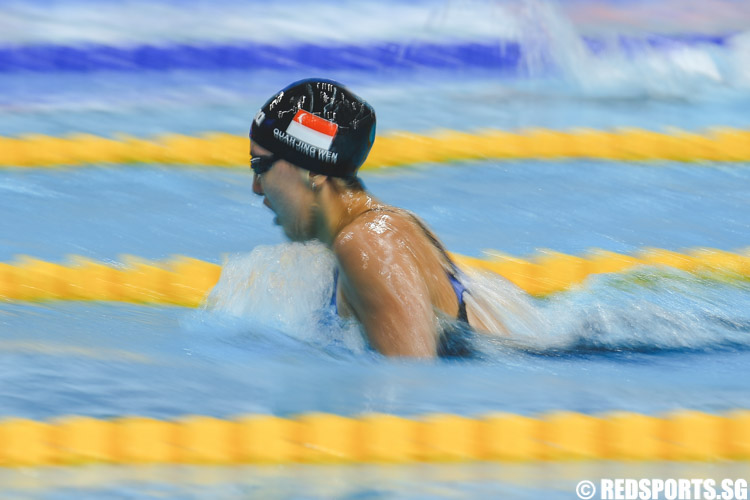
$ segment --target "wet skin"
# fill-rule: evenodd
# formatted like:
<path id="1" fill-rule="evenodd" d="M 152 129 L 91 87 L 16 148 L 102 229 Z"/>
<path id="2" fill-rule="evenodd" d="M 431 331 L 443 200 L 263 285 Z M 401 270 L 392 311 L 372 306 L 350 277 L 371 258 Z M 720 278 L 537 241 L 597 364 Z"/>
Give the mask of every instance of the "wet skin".
<path id="1" fill-rule="evenodd" d="M 280 225 L 288 238 L 293 241 L 319 240 L 334 253 L 339 270 L 337 297 L 339 314 L 343 316 L 353 316 L 359 321 L 370 344 L 381 353 L 390 356 L 435 357 L 440 327 L 438 319 L 439 313 L 455 319 L 459 304 L 446 274 L 447 262 L 410 216 L 396 208 L 385 205 L 366 192 L 345 187 L 339 180 L 312 173 L 283 160 L 277 160 L 268 171 L 260 175 L 254 174 L 253 190 L 276 215 L 275 222 Z M 272 153 L 253 143 L 250 153 L 252 157 L 265 156 Z M 473 326 L 476 320 L 469 309 L 469 319 Z"/>

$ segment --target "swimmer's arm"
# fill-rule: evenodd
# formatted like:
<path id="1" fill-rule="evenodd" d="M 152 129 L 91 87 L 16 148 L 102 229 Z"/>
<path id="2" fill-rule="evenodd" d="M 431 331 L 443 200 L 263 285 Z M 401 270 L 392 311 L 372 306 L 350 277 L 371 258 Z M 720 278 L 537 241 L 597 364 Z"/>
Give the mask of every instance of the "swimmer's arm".
<path id="1" fill-rule="evenodd" d="M 404 252 L 399 252 L 391 238 L 375 235 L 366 231 L 355 238 L 343 239 L 333 246 L 342 272 L 341 279 L 342 290 L 353 312 L 361 324 L 372 346 L 381 353 L 388 356 L 397 356 L 430 358 L 436 356 L 436 325 L 427 287 L 410 256 Z"/>

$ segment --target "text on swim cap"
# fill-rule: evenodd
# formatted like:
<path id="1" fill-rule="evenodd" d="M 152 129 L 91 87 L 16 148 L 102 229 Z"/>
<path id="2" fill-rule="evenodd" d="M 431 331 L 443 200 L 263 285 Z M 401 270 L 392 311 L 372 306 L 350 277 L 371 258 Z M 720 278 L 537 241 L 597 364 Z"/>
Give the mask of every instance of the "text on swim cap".
<path id="1" fill-rule="evenodd" d="M 274 128 L 273 134 L 276 139 L 281 142 L 290 146 L 312 158 L 329 163 L 336 163 L 338 158 L 338 153 L 334 153 L 324 149 L 316 147 L 298 139 L 276 128 Z"/>
<path id="2" fill-rule="evenodd" d="M 324 90 L 329 92 L 333 92 L 336 90 L 334 86 L 330 83 L 326 82 L 316 82 L 316 88 L 320 90 Z"/>
<path id="3" fill-rule="evenodd" d="M 255 122 L 257 126 L 261 126 L 263 121 L 265 120 L 265 113 L 261 110 L 259 110 L 254 119 Z"/>
<path id="4" fill-rule="evenodd" d="M 269 105 L 269 111 L 271 110 L 280 102 L 284 95 L 284 93 L 282 90 L 271 102 Z"/>

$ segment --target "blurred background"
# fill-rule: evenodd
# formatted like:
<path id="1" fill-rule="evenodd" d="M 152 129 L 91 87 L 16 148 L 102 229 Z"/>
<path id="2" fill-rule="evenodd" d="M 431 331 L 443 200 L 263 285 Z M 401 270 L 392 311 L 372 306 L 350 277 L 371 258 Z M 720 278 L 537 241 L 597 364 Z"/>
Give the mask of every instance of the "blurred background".
<path id="1" fill-rule="evenodd" d="M 248 165 L 176 165 L 145 154 L 120 163 L 94 153 L 86 166 L 71 166 L 55 148 L 81 133 L 120 142 L 176 134 L 198 137 L 219 133 L 245 139 L 254 113 L 275 92 L 297 79 L 317 76 L 340 81 L 375 106 L 380 137 L 494 130 L 507 132 L 641 129 L 661 133 L 684 131 L 704 135 L 717 128 L 750 129 L 750 3 L 738 0 L 319 1 L 310 2 L 0 0 L 0 182 L 0 262 L 12 262 L 24 255 L 59 264 L 76 255 L 120 268 L 135 259 L 166 260 L 177 254 L 224 266 L 213 295 L 198 308 L 105 301 L 0 301 L 0 415 L 42 420 L 73 414 L 106 419 L 130 415 L 167 419 L 193 414 L 226 418 L 249 413 L 289 416 L 314 410 L 352 416 L 373 411 L 408 416 L 437 412 L 473 416 L 500 411 L 532 416 L 559 409 L 592 414 L 623 410 L 655 415 L 684 408 L 716 414 L 750 406 L 750 290 L 744 273 L 701 276 L 671 268 L 641 267 L 624 274 L 595 276 L 569 291 L 542 298 L 528 296 L 499 281 L 481 281 L 506 309 L 514 344 L 487 341 L 477 361 L 391 362 L 369 351 L 354 326 L 320 318 L 319 312 L 330 296 L 331 258 L 314 245 L 289 245 L 252 189 Z M 364 170 L 362 177 L 375 196 L 418 213 L 454 252 L 480 258 L 488 250 L 524 257 L 544 249 L 580 256 L 592 248 L 630 254 L 651 246 L 677 252 L 703 247 L 746 255 L 750 239 L 750 172 L 747 162 L 519 158 L 412 162 L 404 167 Z M 485 465 L 309 469 L 304 467 L 178 469 L 85 468 L 56 474 L 0 470 L 0 486 L 13 498 L 193 498 L 284 497 L 421 498 L 446 497 L 571 498 L 575 484 L 613 471 L 532 465 L 514 468 Z M 653 473 L 726 477 L 736 469 L 696 465 L 697 469 L 648 469 Z M 22 149 L 42 137 L 50 151 Z M 53 159 L 27 163 L 24 157 L 47 154 Z"/>

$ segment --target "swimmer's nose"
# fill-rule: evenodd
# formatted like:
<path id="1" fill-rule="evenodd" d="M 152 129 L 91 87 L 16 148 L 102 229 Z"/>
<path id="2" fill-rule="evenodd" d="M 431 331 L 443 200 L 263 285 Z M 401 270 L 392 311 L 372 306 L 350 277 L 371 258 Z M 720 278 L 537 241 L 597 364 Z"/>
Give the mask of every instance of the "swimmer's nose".
<path id="1" fill-rule="evenodd" d="M 260 180 L 260 176 L 256 174 L 254 174 L 253 183 L 253 192 L 258 195 L 263 196 L 264 192 L 262 188 Z"/>

